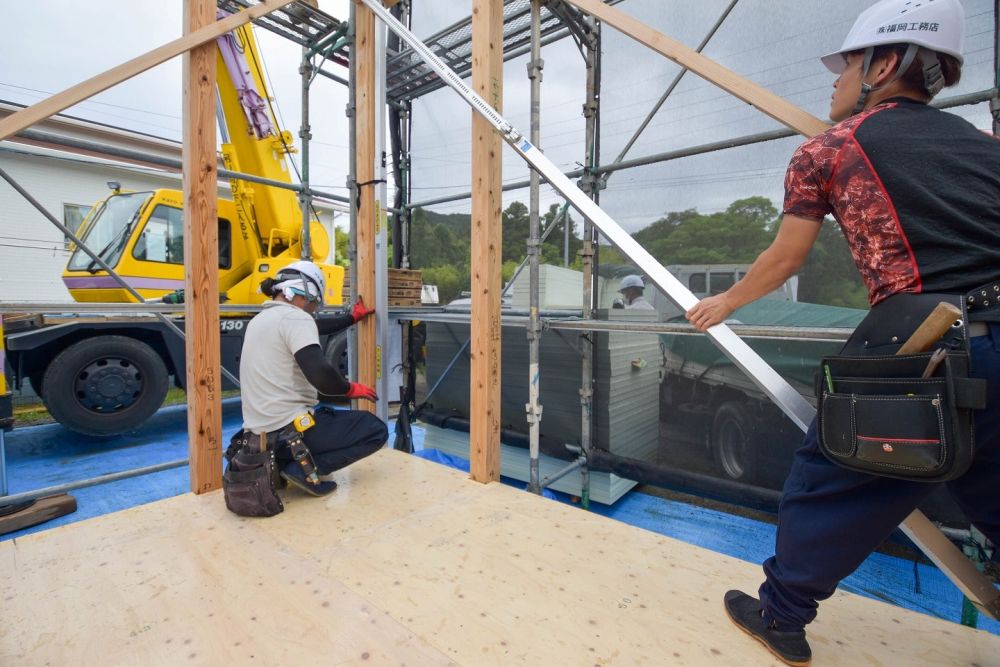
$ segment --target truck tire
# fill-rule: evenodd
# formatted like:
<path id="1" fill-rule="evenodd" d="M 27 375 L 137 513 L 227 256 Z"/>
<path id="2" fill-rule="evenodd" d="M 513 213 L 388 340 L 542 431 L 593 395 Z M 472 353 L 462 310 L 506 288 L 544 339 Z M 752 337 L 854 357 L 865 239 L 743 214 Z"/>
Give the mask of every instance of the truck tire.
<path id="1" fill-rule="evenodd" d="M 727 478 L 751 484 L 756 476 L 756 463 L 751 441 L 750 419 L 745 408 L 737 401 L 728 401 L 721 404 L 716 411 L 712 423 L 710 440 L 713 457 Z"/>
<path id="2" fill-rule="evenodd" d="M 124 336 L 100 336 L 79 341 L 61 352 L 49 365 L 44 374 L 42 398 L 50 414 L 67 428 L 86 435 L 107 436 L 123 433 L 139 426 L 160 408 L 168 390 L 168 372 L 159 355 L 146 343 Z"/>
<path id="3" fill-rule="evenodd" d="M 339 369 L 342 375 L 346 378 L 349 374 L 348 335 L 346 330 L 331 337 L 327 343 L 325 351 L 325 358 L 330 364 Z"/>

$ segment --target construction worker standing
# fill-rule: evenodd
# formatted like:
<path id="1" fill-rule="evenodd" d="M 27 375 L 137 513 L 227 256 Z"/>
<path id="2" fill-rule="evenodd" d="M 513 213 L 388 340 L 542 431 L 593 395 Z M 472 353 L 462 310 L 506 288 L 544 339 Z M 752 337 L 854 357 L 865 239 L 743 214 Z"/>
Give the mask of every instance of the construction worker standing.
<path id="1" fill-rule="evenodd" d="M 619 291 L 622 295 L 625 309 L 644 310 L 655 310 L 653 306 L 643 298 L 644 286 L 642 278 L 637 275 L 629 275 L 624 277 L 621 283 Z"/>
<path id="2" fill-rule="evenodd" d="M 1000 142 L 959 117 L 927 106 L 932 96 L 960 79 L 965 17 L 960 0 L 881 0 L 860 15 L 840 49 L 822 59 L 837 78 L 829 115 L 838 124 L 797 148 L 786 173 L 783 219 L 773 244 L 761 254 L 743 279 L 724 293 L 705 298 L 685 314 L 700 331 L 722 322 L 736 309 L 777 288 L 803 264 L 827 214 L 839 222 L 869 293 L 872 311 L 844 349 L 861 358 L 894 353 L 894 349 L 857 336 L 869 320 L 883 328 L 895 326 L 886 313 L 928 294 L 966 303 L 986 294 L 984 307 L 968 314 L 965 331 L 972 377 L 986 379 L 986 409 L 974 410 L 975 448 L 970 469 L 946 485 L 971 522 L 996 545 L 1000 539 L 1000 375 L 1000 207 Z M 808 665 L 812 654 L 803 628 L 815 618 L 818 606 L 939 484 L 869 474 L 837 466 L 820 452 L 815 421 L 795 456 L 781 502 L 775 555 L 766 561 L 758 599 L 738 591 L 727 592 L 724 605 L 732 621 L 790 665 Z"/>
<path id="3" fill-rule="evenodd" d="M 336 489 L 329 474 L 377 451 L 388 440 L 386 424 L 368 411 L 316 408 L 320 394 L 360 399 L 376 400 L 373 388 L 346 380 L 337 368 L 324 359 L 319 336 L 339 332 L 373 313 L 359 299 L 350 312 L 317 321 L 313 318 L 323 302 L 325 279 L 321 270 L 310 261 L 297 261 L 282 269 L 274 278 L 263 281 L 260 289 L 273 299 L 248 323 L 240 364 L 243 430 L 262 437 L 275 449 L 275 458 L 286 481 L 313 495 L 325 495 Z M 297 454 L 285 439 L 300 432 L 306 451 Z M 315 475 L 307 474 L 311 466 Z"/>

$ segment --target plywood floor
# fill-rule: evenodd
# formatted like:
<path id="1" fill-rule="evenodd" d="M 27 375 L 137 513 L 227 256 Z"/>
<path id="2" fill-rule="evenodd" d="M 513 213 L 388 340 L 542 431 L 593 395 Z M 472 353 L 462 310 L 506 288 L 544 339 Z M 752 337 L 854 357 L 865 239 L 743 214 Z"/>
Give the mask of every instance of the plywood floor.
<path id="1" fill-rule="evenodd" d="M 770 654 L 728 623 L 720 599 L 730 587 L 757 588 L 759 567 L 500 485 L 480 486 L 459 472 L 387 449 L 340 473 L 338 492 L 320 500 L 287 492 L 285 513 L 269 520 L 240 519 L 226 512 L 221 494 L 184 495 L 0 544 L 0 665 L 341 665 L 774 665 Z M 1000 663 L 1000 638 L 849 594 L 839 594 L 825 604 L 809 632 L 816 665 L 995 665 Z"/>

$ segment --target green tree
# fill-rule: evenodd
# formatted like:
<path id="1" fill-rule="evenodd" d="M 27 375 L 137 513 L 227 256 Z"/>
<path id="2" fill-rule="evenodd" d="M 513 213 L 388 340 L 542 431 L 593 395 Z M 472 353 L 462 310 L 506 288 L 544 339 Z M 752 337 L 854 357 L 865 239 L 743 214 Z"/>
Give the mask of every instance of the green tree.
<path id="1" fill-rule="evenodd" d="M 667 234 L 662 238 L 656 238 L 645 229 L 635 235 L 662 264 L 727 263 L 750 263 L 768 246 L 774 236 L 778 214 L 777 210 L 767 198 L 757 196 L 735 201 L 725 211 L 708 215 L 701 215 L 692 210 L 670 214 L 655 223 L 656 228 Z"/>
<path id="2" fill-rule="evenodd" d="M 445 304 L 457 298 L 463 290 L 467 289 L 470 283 L 470 277 L 467 267 L 457 267 L 450 265 L 443 265 L 435 267 L 426 267 L 422 269 L 422 281 L 426 284 L 437 285 L 440 303 Z"/>
<path id="3" fill-rule="evenodd" d="M 336 227 L 334 229 L 335 257 L 335 261 L 338 265 L 346 267 L 349 263 L 349 234 Z"/>

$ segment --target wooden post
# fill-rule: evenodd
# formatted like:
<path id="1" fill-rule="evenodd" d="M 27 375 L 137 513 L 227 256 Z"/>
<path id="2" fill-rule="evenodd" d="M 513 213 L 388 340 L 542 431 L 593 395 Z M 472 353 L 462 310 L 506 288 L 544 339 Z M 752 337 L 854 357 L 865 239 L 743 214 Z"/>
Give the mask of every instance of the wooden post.
<path id="1" fill-rule="evenodd" d="M 471 287 L 472 291 L 470 397 L 470 470 L 472 479 L 484 483 L 499 480 L 500 456 L 501 286 L 501 212 L 502 197 L 501 138 L 488 121 L 472 111 Z M 472 21 L 472 88 L 497 111 L 502 113 L 503 0 L 473 0 Z"/>
<path id="2" fill-rule="evenodd" d="M 375 209 L 374 156 L 375 146 L 376 110 L 375 15 L 363 3 L 355 0 L 355 42 L 352 49 L 352 57 L 357 58 L 355 89 L 356 102 L 355 117 L 357 158 L 355 178 L 360 195 L 357 216 L 356 266 L 357 294 L 371 306 L 375 305 L 375 238 L 378 213 Z M 376 324 L 373 316 L 360 321 L 357 326 L 358 374 L 357 381 L 369 387 L 376 386 L 375 351 L 376 343 Z M 367 401 L 356 401 L 356 408 L 375 412 L 375 405 Z"/>
<path id="3" fill-rule="evenodd" d="M 213 41 L 189 50 L 184 56 L 183 79 L 183 158 L 186 362 L 191 490 L 196 494 L 221 488 L 221 447 L 220 346 L 218 284 L 217 166 L 215 105 L 216 99 L 216 47 Z M 216 21 L 216 5 L 214 0 L 184 0 L 184 31 L 188 34 Z"/>

